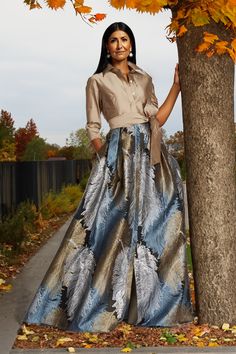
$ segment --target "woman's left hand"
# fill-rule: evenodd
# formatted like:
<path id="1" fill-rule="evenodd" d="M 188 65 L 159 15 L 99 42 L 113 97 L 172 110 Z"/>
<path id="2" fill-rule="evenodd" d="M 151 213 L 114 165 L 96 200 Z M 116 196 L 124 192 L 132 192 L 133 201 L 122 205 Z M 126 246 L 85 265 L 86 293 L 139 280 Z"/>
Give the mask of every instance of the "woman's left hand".
<path id="1" fill-rule="evenodd" d="M 175 67 L 174 80 L 174 84 L 178 86 L 179 86 L 180 89 L 179 73 L 179 64 L 177 63 Z"/>

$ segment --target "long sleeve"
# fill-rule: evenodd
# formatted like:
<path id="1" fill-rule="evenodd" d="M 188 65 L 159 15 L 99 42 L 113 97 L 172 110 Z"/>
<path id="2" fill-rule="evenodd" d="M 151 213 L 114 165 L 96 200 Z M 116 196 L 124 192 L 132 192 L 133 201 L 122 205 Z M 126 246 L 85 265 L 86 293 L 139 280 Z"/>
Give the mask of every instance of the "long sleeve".
<path id="1" fill-rule="evenodd" d="M 86 113 L 87 117 L 86 130 L 88 137 L 90 141 L 96 138 L 101 138 L 100 132 L 101 126 L 101 105 L 99 95 L 99 89 L 96 80 L 92 77 L 90 77 L 87 82 L 86 89 Z"/>
<path id="2" fill-rule="evenodd" d="M 159 108 L 158 100 L 156 96 L 154 86 L 151 78 L 150 85 L 150 96 L 148 96 L 146 103 L 144 107 L 144 111 L 145 115 L 150 117 L 154 116 L 158 112 Z"/>
<path id="3" fill-rule="evenodd" d="M 156 96 L 154 86 L 152 81 L 152 88 L 151 101 L 153 105 L 157 108 L 157 112 L 159 108 L 158 100 Z"/>

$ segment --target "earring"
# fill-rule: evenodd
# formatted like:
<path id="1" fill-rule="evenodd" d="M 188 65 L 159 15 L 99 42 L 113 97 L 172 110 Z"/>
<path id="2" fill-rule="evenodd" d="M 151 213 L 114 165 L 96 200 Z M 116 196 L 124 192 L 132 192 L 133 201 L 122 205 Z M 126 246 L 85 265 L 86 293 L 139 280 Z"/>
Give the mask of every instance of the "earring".
<path id="1" fill-rule="evenodd" d="M 111 53 L 107 52 L 107 58 L 110 58 L 110 54 Z"/>
<path id="2" fill-rule="evenodd" d="M 129 54 L 129 57 L 133 57 L 133 55 L 132 50 Z"/>

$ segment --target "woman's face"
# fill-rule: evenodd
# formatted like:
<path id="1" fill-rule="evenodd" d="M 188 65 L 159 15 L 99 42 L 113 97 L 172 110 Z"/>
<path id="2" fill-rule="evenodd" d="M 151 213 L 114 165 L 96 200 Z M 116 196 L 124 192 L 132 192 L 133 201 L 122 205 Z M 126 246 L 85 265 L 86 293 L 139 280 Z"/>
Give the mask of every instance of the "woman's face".
<path id="1" fill-rule="evenodd" d="M 119 30 L 118 30 L 114 32 L 113 32 L 109 38 L 106 47 L 107 45 L 107 50 L 111 56 L 113 62 L 114 61 L 121 61 L 126 60 L 128 56 L 132 49 L 131 41 L 127 33 L 123 31 Z"/>

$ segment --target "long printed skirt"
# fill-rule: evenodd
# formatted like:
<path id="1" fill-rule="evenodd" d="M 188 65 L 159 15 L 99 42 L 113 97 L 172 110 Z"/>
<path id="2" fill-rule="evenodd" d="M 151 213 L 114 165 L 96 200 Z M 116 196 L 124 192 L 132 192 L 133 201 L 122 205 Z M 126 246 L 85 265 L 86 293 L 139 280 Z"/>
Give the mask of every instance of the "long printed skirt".
<path id="1" fill-rule="evenodd" d="M 111 330 L 121 321 L 140 326 L 161 326 L 169 327 L 192 321 L 193 315 L 189 292 L 189 286 L 186 262 L 186 241 L 184 215 L 183 187 L 178 163 L 167 150 L 163 141 L 161 143 L 161 163 L 151 166 L 149 160 L 150 156 L 149 152 L 150 126 L 148 122 L 110 130 L 106 137 L 106 141 L 94 162 L 82 199 L 60 246 L 26 314 L 24 323 L 45 324 L 71 331 L 106 332 Z"/>

